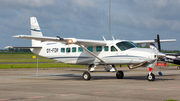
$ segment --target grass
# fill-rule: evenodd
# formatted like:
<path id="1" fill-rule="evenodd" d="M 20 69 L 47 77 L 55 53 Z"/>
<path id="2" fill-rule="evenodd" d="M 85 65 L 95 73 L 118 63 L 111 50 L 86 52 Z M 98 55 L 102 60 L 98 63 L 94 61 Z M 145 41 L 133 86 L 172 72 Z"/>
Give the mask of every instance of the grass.
<path id="1" fill-rule="evenodd" d="M 167 101 L 179 101 L 179 100 L 167 99 L 169 100 L 164 100 Z"/>
<path id="2" fill-rule="evenodd" d="M 19 68 L 36 68 L 37 66 L 36 61 L 37 63 L 37 59 L 34 59 L 31 57 L 36 56 L 38 55 L 35 55 L 35 54 L 28 52 L 30 53 L 26 52 L 28 53 L 0 53 L 0 69 L 4 69 Z M 40 68 L 55 68 L 70 67 L 85 67 L 87 66 L 79 65 L 75 65 L 60 63 L 54 63 L 57 61 L 49 59 L 48 59 L 44 57 L 38 56 L 38 57 L 38 61 L 41 62 L 48 62 L 46 63 L 39 63 L 38 66 Z M 11 63 L 12 64 L 7 64 L 7 63 Z M 32 63 L 33 62 L 35 63 Z"/>
<path id="3" fill-rule="evenodd" d="M 82 65 L 75 65 L 60 63 L 39 63 L 38 66 L 38 68 L 60 68 L 67 67 L 65 68 L 70 67 L 86 67 Z M 37 64 L 0 64 L 0 69 L 5 69 L 20 68 L 37 68 Z"/>

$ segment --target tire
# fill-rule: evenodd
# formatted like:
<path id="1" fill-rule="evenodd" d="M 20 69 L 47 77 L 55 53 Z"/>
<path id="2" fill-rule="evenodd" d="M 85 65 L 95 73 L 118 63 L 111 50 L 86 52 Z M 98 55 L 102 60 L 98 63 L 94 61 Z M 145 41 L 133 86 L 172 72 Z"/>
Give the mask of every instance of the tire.
<path id="1" fill-rule="evenodd" d="M 87 71 L 85 71 L 82 76 L 84 80 L 90 80 L 91 78 L 91 76 L 89 72 Z"/>
<path id="2" fill-rule="evenodd" d="M 123 79 L 124 75 L 123 71 L 118 71 L 116 74 L 116 78 L 119 79 Z"/>
<path id="3" fill-rule="evenodd" d="M 149 73 L 147 76 L 147 80 L 150 81 L 154 81 L 155 80 L 155 76 L 152 72 L 149 76 Z"/>

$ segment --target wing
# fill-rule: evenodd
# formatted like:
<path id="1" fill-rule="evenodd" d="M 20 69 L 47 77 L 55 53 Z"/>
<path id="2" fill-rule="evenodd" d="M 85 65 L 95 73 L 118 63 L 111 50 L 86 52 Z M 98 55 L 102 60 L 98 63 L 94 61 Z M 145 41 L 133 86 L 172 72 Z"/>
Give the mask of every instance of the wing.
<path id="1" fill-rule="evenodd" d="M 59 36 L 55 37 L 51 37 L 39 36 L 23 35 L 17 35 L 12 37 L 16 38 L 20 38 L 27 39 L 38 40 L 42 42 L 47 41 L 62 42 L 66 44 L 75 44 L 89 46 L 97 46 L 102 45 L 102 46 L 107 44 L 107 42 L 106 41 L 92 40 L 83 39 L 69 38 L 60 38 Z"/>
<path id="2" fill-rule="evenodd" d="M 155 40 L 133 40 L 135 41 L 131 41 L 139 45 L 140 44 L 144 44 L 157 43 L 157 41 Z M 174 42 L 178 40 L 175 39 L 162 39 L 164 40 L 160 40 L 160 42 Z"/>

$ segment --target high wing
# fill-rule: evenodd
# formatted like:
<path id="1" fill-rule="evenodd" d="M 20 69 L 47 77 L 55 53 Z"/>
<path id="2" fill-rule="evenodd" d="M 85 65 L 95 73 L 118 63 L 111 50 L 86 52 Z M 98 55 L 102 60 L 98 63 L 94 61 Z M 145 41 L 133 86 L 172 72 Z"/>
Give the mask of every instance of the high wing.
<path id="1" fill-rule="evenodd" d="M 55 37 L 51 37 L 39 36 L 25 35 L 17 35 L 12 37 L 17 38 L 30 39 L 37 40 L 42 42 L 49 41 L 58 42 L 62 42 L 66 44 L 75 44 L 89 46 L 95 46 L 102 45 L 102 46 L 107 44 L 107 42 L 106 41 L 92 40 L 83 39 L 69 38 L 60 38 L 59 36 Z"/>
<path id="2" fill-rule="evenodd" d="M 139 45 L 142 44 L 148 44 L 153 43 L 157 43 L 157 40 L 133 40 L 135 41 L 131 41 Z M 160 40 L 160 42 L 174 42 L 178 40 L 175 39 L 162 39 L 164 40 Z"/>

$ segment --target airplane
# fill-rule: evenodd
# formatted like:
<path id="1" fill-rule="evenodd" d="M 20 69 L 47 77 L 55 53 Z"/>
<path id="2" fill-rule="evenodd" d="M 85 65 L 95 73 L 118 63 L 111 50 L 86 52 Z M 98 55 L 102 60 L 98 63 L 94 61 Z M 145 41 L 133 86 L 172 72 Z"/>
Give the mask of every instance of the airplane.
<path id="1" fill-rule="evenodd" d="M 140 48 L 137 44 L 151 43 L 155 43 L 155 41 L 153 40 L 137 40 L 133 41 L 125 40 L 115 40 L 113 37 L 113 40 L 107 40 L 103 37 L 104 40 L 91 40 L 87 39 L 67 38 L 63 38 L 58 36 L 56 37 L 51 37 L 43 36 L 37 20 L 36 17 L 30 17 L 31 29 L 31 35 L 18 35 L 12 36 L 15 38 L 30 39 L 32 43 L 32 47 L 12 47 L 15 48 L 30 49 L 33 53 L 50 59 L 56 60 L 63 63 L 72 64 L 85 65 L 89 65 L 88 70 L 83 73 L 82 78 L 85 80 L 90 80 L 91 78 L 90 71 L 92 70 L 93 71 L 97 66 L 101 66 L 106 68 L 109 67 L 117 72 L 116 73 L 116 78 L 119 79 L 123 79 L 124 75 L 123 71 L 119 70 L 119 72 L 116 68 L 115 65 L 122 65 L 124 64 L 129 65 L 129 68 L 132 69 L 140 67 L 146 67 L 150 70 L 147 76 L 147 80 L 149 81 L 153 81 L 155 80 L 155 76 L 152 72 L 155 65 L 158 59 L 166 56 L 162 53 L 156 50 L 151 49 L 147 48 L 148 49 Z M 165 40 L 160 40 L 160 42 L 172 42 L 177 40 L 175 39 L 169 39 Z"/>
<path id="2" fill-rule="evenodd" d="M 160 61 L 162 61 L 175 64 L 180 65 L 180 53 L 163 53 L 166 54 L 166 57 L 160 59 Z M 149 48 L 156 50 L 158 50 L 156 46 L 154 46 L 156 45 L 152 43 L 148 45 L 151 47 Z M 177 68 L 179 71 L 180 67 L 180 66 L 178 66 Z M 158 35 L 158 37 L 159 37 L 159 36 Z"/>

